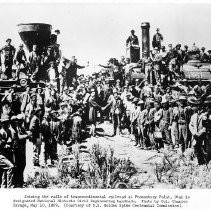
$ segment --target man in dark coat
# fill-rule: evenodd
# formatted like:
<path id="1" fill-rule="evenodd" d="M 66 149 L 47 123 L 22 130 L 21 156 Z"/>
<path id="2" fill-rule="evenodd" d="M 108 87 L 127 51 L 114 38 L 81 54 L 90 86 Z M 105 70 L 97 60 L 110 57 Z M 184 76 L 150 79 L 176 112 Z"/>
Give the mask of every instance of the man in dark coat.
<path id="1" fill-rule="evenodd" d="M 75 56 L 72 56 L 71 62 L 70 60 L 68 63 L 67 62 L 65 66 L 66 70 L 66 77 L 67 87 L 70 87 L 72 83 L 73 77 L 74 79 L 77 75 L 77 69 L 81 69 L 86 67 L 85 66 L 81 66 L 76 63 L 76 61 Z"/>
<path id="2" fill-rule="evenodd" d="M 161 43 L 163 40 L 163 35 L 159 33 L 160 29 L 158 27 L 156 30 L 156 33 L 153 37 L 153 39 L 152 44 L 153 48 L 158 47 L 158 50 L 162 49 L 161 48 Z"/>
<path id="3" fill-rule="evenodd" d="M 131 30 L 131 34 L 126 41 L 126 46 L 131 45 L 139 45 L 138 37 L 135 35 L 135 31 L 133 30 Z"/>
<path id="4" fill-rule="evenodd" d="M 15 53 L 15 48 L 11 45 L 11 41 L 12 41 L 9 37 L 6 41 L 7 44 L 0 50 L 0 52 L 4 51 L 4 58 L 5 70 L 5 74 L 7 77 L 7 79 L 10 79 L 12 76 L 12 69 L 13 61 Z"/>

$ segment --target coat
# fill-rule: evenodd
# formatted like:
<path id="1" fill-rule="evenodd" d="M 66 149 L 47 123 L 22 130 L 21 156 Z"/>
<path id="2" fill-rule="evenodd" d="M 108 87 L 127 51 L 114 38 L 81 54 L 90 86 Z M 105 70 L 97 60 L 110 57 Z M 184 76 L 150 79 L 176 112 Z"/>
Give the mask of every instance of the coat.
<path id="1" fill-rule="evenodd" d="M 97 117 L 97 109 L 98 111 L 101 107 L 96 101 L 96 99 L 92 97 L 90 97 L 89 100 L 89 122 L 94 123 L 96 123 Z"/>
<path id="2" fill-rule="evenodd" d="M 203 119 L 206 115 L 206 113 L 200 113 L 202 114 L 194 113 L 191 118 L 190 120 L 189 127 L 190 131 L 192 135 L 193 146 L 194 145 L 197 143 L 203 144 L 203 137 L 205 133 L 206 130 L 203 125 Z"/>
<path id="3" fill-rule="evenodd" d="M 21 94 L 21 111 L 24 112 L 25 112 L 27 104 L 31 103 L 30 102 L 30 97 L 29 93 L 25 92 Z"/>

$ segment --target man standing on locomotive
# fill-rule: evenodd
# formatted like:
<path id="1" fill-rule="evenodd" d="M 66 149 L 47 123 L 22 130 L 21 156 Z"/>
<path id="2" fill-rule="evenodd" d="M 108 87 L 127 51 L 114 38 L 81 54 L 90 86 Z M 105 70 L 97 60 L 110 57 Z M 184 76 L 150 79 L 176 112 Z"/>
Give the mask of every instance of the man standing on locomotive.
<path id="1" fill-rule="evenodd" d="M 153 38 L 152 44 L 153 48 L 157 47 L 159 51 L 161 48 L 161 43 L 163 40 L 163 35 L 159 33 L 160 29 L 158 28 L 156 29 L 156 33 L 153 37 Z"/>
<path id="2" fill-rule="evenodd" d="M 16 77 L 19 78 L 20 68 L 21 68 L 21 64 L 24 66 L 22 67 L 26 67 L 27 58 L 26 57 L 25 51 L 23 49 L 23 44 L 21 44 L 20 43 L 19 48 L 15 56 L 15 63 L 17 67 Z"/>
<path id="3" fill-rule="evenodd" d="M 0 50 L 0 52 L 4 51 L 4 60 L 5 70 L 5 74 L 7 77 L 7 79 L 11 79 L 12 77 L 12 69 L 13 61 L 15 53 L 15 49 L 14 46 L 11 45 L 11 41 L 12 41 L 9 37 L 6 41 L 7 44 Z"/>
<path id="4" fill-rule="evenodd" d="M 41 65 L 41 57 L 38 53 L 38 50 L 37 45 L 33 45 L 33 49 L 29 56 L 29 62 L 30 72 L 35 78 L 36 76 L 39 71 L 39 69 Z"/>
<path id="5" fill-rule="evenodd" d="M 131 34 L 126 41 L 126 46 L 130 45 L 131 46 L 135 45 L 139 45 L 138 37 L 135 35 L 135 31 L 133 30 L 131 30 Z"/>

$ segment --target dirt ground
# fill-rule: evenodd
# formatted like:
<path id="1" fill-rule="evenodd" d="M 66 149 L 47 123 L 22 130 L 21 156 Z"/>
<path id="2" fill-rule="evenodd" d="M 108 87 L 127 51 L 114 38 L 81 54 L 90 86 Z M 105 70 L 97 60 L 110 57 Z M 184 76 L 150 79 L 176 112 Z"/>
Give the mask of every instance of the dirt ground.
<path id="1" fill-rule="evenodd" d="M 169 188 L 169 186 L 165 186 L 157 183 L 156 178 L 154 171 L 154 167 L 152 163 L 154 161 L 159 161 L 159 157 L 151 158 L 158 155 L 158 153 L 154 150 L 143 150 L 138 147 L 134 146 L 135 143 L 133 139 L 133 136 L 125 134 L 126 135 L 118 135 L 111 137 L 112 131 L 112 125 L 107 121 L 104 122 L 97 125 L 97 136 L 85 139 L 80 145 L 81 149 L 80 150 L 80 154 L 84 161 L 86 161 L 88 157 L 88 152 L 94 144 L 98 144 L 105 149 L 110 147 L 114 149 L 114 155 L 119 158 L 129 158 L 132 163 L 134 164 L 138 171 L 136 178 L 140 180 L 143 184 L 142 188 L 143 187 L 148 188 Z M 37 170 L 33 166 L 32 156 L 33 152 L 32 142 L 27 142 L 26 151 L 27 158 L 27 162 L 25 172 L 25 179 L 27 179 L 27 176 L 33 176 L 34 171 Z M 44 149 L 44 146 L 42 146 L 41 162 L 44 162 L 44 157 L 43 153 Z M 73 150 L 79 147 L 73 145 Z M 153 159 L 150 162 L 149 159 Z M 54 171 L 52 168 L 52 174 Z M 160 156 L 163 154 L 159 154 Z"/>

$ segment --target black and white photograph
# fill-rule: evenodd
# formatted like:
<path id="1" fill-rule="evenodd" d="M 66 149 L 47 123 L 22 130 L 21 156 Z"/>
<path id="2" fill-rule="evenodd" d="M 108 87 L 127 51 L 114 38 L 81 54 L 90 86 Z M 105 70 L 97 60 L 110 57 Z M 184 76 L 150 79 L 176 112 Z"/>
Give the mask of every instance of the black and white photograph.
<path id="1" fill-rule="evenodd" d="M 51 189 L 51 192 L 61 189 L 72 189 L 73 194 L 75 189 L 110 189 L 127 190 L 174 189 L 211 189 L 211 37 L 211 4 L 207 2 L 157 2 L 119 1 L 88 2 L 65 1 L 12 2 L 0 2 L 0 192 L 6 188 L 31 189 Z"/>

